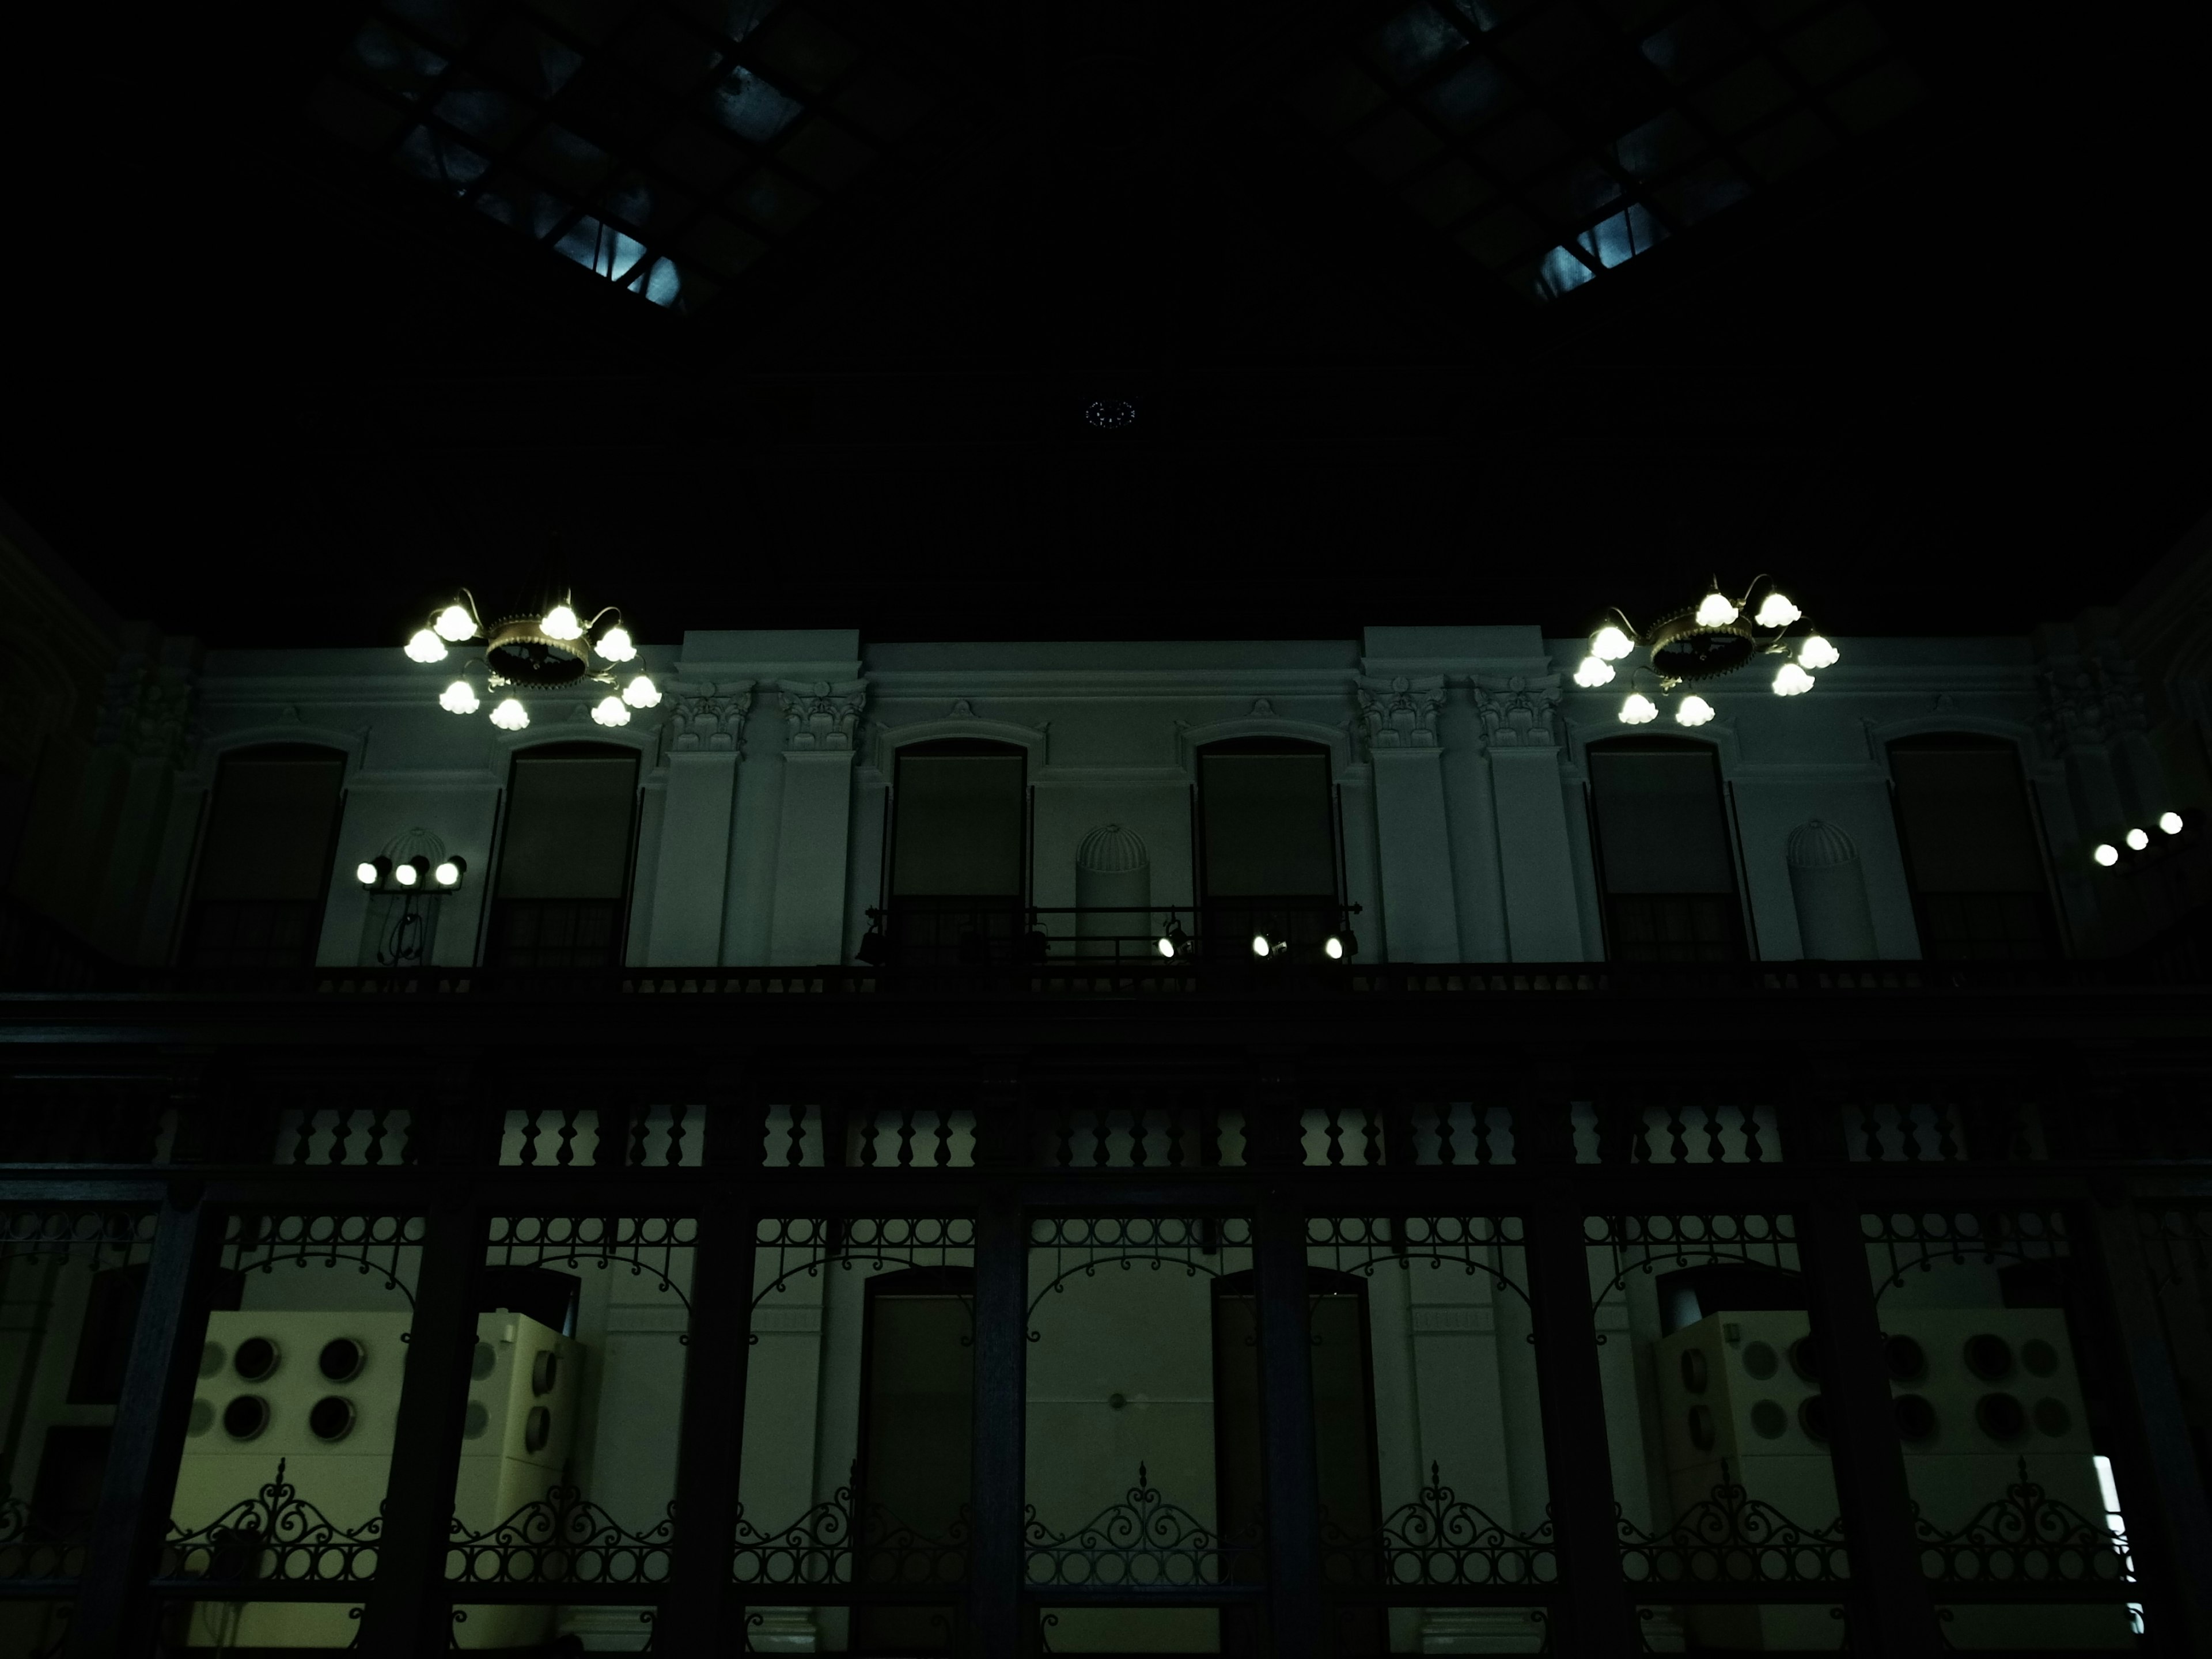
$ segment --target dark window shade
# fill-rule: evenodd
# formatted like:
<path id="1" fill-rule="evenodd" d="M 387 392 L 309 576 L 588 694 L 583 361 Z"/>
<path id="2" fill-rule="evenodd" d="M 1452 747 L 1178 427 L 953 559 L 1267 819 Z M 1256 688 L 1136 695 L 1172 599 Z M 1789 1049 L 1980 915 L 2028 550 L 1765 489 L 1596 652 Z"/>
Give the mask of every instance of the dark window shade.
<path id="1" fill-rule="evenodd" d="M 333 751 L 244 752 L 226 756 L 217 774 L 194 894 L 199 901 L 293 901 L 319 903 L 325 891 L 344 763 L 343 757 Z"/>
<path id="2" fill-rule="evenodd" d="M 1732 854 L 1715 761 L 1710 749 L 1617 750 L 1594 746 L 1589 753 L 1605 878 L 1609 892 L 1632 894 L 1732 894 L 1735 890 Z"/>
<path id="3" fill-rule="evenodd" d="M 903 1528 L 928 1540 L 958 1536 L 971 1491 L 973 1423 L 972 1273 L 963 1268 L 925 1268 L 878 1276 L 867 1284 L 861 1434 L 856 1498 L 855 1581 L 875 1583 L 898 1569 L 898 1548 L 888 1537 Z M 951 1633 L 949 1606 L 861 1606 L 854 1610 L 850 1645 L 854 1652 L 921 1653 L 950 1650 Z M 878 1547 L 887 1552 L 880 1563 L 870 1559 Z"/>
<path id="4" fill-rule="evenodd" d="M 1890 759 L 1902 827 L 1915 885 L 1925 891 L 1952 893 L 2041 893 L 2045 878 L 2016 755 L 2008 744 L 1994 748 L 1892 748 Z"/>
<path id="5" fill-rule="evenodd" d="M 1200 751 L 1200 775 L 1205 894 L 1208 900 L 1266 896 L 1334 898 L 1336 892 L 1335 849 L 1328 752 L 1316 749 L 1275 752 Z"/>
<path id="6" fill-rule="evenodd" d="M 997 753 L 901 753 L 897 766 L 892 891 L 896 896 L 1020 896 L 1024 889 L 1025 757 L 1017 750 Z"/>
<path id="7" fill-rule="evenodd" d="M 526 752 L 514 757 L 496 895 L 501 899 L 621 901 L 626 891 L 638 764 L 634 754 L 538 756 Z"/>
<path id="8" fill-rule="evenodd" d="M 2002 739 L 1939 734 L 1896 742 L 1889 750 L 1899 829 L 1912 887 L 1923 957 L 1937 960 L 2033 960 L 2057 954 L 2056 927 L 2048 900 L 2038 837 L 2016 750 Z"/>

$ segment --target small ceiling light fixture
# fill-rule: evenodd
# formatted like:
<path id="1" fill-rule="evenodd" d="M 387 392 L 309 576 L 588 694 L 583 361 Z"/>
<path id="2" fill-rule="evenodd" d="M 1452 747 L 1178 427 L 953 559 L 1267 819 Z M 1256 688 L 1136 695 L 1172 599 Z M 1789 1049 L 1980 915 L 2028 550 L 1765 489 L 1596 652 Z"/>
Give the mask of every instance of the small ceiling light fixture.
<path id="1" fill-rule="evenodd" d="M 2125 833 L 2124 840 L 2130 848 L 2136 851 L 2142 851 L 2149 846 L 2149 836 L 2142 828 L 2131 827 Z"/>
<path id="2" fill-rule="evenodd" d="M 2159 829 L 2166 835 L 2179 835 L 2185 826 L 2182 815 L 2177 811 L 2168 811 L 2160 814 L 2157 821 Z"/>
<path id="3" fill-rule="evenodd" d="M 1793 639 L 1789 631 L 1804 621 L 1802 609 L 1762 574 L 1737 599 L 1723 591 L 1717 580 L 1697 604 L 1662 617 L 1647 630 L 1638 630 L 1617 610 L 1589 635 L 1589 652 L 1574 673 L 1576 684 L 1592 690 L 1612 682 L 1617 672 L 1610 665 L 1644 650 L 1646 662 L 1630 665 L 1631 674 L 1648 676 L 1657 684 L 1632 690 L 1620 706 L 1619 719 L 1624 725 L 1645 725 L 1661 712 L 1647 690 L 1662 697 L 1687 683 L 1717 679 L 1744 666 L 1756 655 L 1786 655 L 1771 684 L 1775 694 L 1791 697 L 1813 688 L 1813 671 L 1832 665 L 1841 655 L 1832 642 L 1808 629 Z M 1674 711 L 1677 723 L 1692 728 L 1711 722 L 1717 712 L 1705 697 L 1691 692 L 1683 697 Z"/>
<path id="4" fill-rule="evenodd" d="M 2100 843 L 2094 848 L 2092 854 L 2094 861 L 2100 866 L 2108 868 L 2118 864 L 2120 855 L 2117 848 L 2109 843 Z"/>
<path id="5" fill-rule="evenodd" d="M 462 674 L 447 684 L 439 697 L 440 707 L 456 714 L 472 714 L 484 705 L 476 681 L 489 691 L 555 690 L 591 679 L 609 688 L 592 713 L 603 726 L 627 725 L 630 709 L 656 707 L 662 696 L 649 675 L 639 672 L 618 690 L 611 665 L 636 661 L 640 649 L 616 607 L 605 608 L 586 622 L 566 593 L 539 611 L 523 611 L 485 620 L 478 611 L 473 594 L 465 589 L 411 635 L 404 649 L 410 659 L 428 665 L 443 661 L 451 646 L 481 647 L 482 654 L 465 664 Z M 529 710 L 518 696 L 512 693 L 493 703 L 489 718 L 501 731 L 519 732 L 530 726 Z"/>

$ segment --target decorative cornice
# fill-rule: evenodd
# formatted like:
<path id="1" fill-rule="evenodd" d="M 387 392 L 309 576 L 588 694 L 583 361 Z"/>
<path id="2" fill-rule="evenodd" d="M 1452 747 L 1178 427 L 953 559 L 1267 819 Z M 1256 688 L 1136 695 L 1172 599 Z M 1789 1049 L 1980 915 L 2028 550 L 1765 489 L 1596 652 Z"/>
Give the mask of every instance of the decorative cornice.
<path id="1" fill-rule="evenodd" d="M 144 653 L 125 653 L 104 683 L 94 733 L 95 744 L 120 748 L 134 758 L 160 758 L 179 766 L 185 763 L 198 736 L 192 726 L 194 683 L 189 674 L 165 674 Z"/>
<path id="2" fill-rule="evenodd" d="M 863 678 L 842 682 L 777 682 L 782 712 L 789 726 L 785 745 L 787 751 L 849 751 L 856 748 L 861 714 L 866 700 L 868 682 Z"/>
<path id="3" fill-rule="evenodd" d="M 726 683 L 678 682 L 672 688 L 671 708 L 665 727 L 671 752 L 734 752 L 741 760 L 744 756 L 744 726 L 751 705 L 754 683 L 749 680 Z"/>
<path id="4" fill-rule="evenodd" d="M 1439 674 L 1413 678 L 1400 676 L 1386 679 L 1361 676 L 1357 682 L 1357 696 L 1370 750 L 1437 747 L 1437 723 L 1444 699 L 1443 677 Z"/>
<path id="5" fill-rule="evenodd" d="M 1486 744 L 1493 748 L 1534 748 L 1558 745 L 1558 708 L 1562 695 L 1560 674 L 1553 673 L 1541 676 L 1515 675 L 1500 678 L 1478 676 L 1473 680 L 1473 699 L 1484 726 Z"/>

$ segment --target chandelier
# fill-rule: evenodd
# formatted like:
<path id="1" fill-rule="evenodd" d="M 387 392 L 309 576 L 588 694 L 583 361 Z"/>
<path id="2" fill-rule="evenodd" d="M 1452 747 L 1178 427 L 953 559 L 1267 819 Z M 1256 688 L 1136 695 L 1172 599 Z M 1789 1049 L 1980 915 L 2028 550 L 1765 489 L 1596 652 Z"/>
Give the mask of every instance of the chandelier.
<path id="1" fill-rule="evenodd" d="M 1655 720 L 1662 710 L 1637 683 L 1634 676 L 1649 675 L 1656 695 L 1663 697 L 1686 684 L 1717 679 L 1747 666 L 1755 656 L 1783 656 L 1771 684 L 1775 695 L 1793 697 L 1814 688 L 1815 671 L 1835 664 L 1841 653 L 1817 632 L 1790 632 L 1804 617 L 1801 610 L 1763 575 L 1755 579 L 1741 599 L 1731 599 L 1720 590 L 1717 578 L 1698 604 L 1661 618 L 1641 633 L 1618 608 L 1590 636 L 1589 653 L 1573 675 L 1576 684 L 1589 690 L 1604 686 L 1617 678 L 1614 665 L 1643 650 L 1646 662 L 1626 665 L 1632 679 L 1617 716 L 1624 725 L 1640 726 Z M 1693 690 L 1675 703 L 1674 720 L 1683 726 L 1700 726 L 1716 717 L 1713 706 Z M 1754 610 L 1752 596 L 1761 595 Z"/>
<path id="2" fill-rule="evenodd" d="M 481 647 L 482 655 L 469 659 L 438 699 L 442 708 L 459 715 L 476 713 L 484 702 L 471 676 L 481 674 L 486 696 L 506 692 L 493 703 L 489 718 L 501 731 L 520 731 L 532 723 L 524 693 L 569 687 L 588 679 L 610 689 L 590 710 L 596 723 L 611 727 L 628 725 L 633 710 L 657 707 L 663 695 L 648 675 L 640 671 L 618 686 L 615 666 L 635 661 L 639 651 L 616 607 L 605 608 L 588 622 L 581 621 L 568 595 L 542 613 L 522 613 L 482 620 L 472 593 L 464 590 L 411 636 L 404 649 L 411 660 L 429 665 L 444 661 L 453 647 Z"/>

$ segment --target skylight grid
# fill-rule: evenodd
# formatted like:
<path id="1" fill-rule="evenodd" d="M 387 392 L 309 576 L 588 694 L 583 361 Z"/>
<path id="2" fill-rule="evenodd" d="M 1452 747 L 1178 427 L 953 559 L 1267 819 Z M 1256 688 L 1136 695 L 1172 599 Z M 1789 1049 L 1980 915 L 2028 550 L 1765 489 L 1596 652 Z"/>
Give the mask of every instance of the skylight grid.
<path id="1" fill-rule="evenodd" d="M 337 137 L 507 226 L 611 283 L 674 312 L 696 312 L 876 161 L 874 137 L 912 125 L 929 101 L 801 5 L 761 0 L 688 0 L 680 14 L 653 0 L 382 0 L 315 94 L 313 113 Z"/>
<path id="2" fill-rule="evenodd" d="M 1421 217 L 1525 297 L 1541 301 L 1568 293 L 1906 112 L 1926 91 L 1863 0 L 1561 0 L 1509 5 L 1465 0 L 1417 0 L 1343 48 L 1285 92 L 1290 102 Z"/>

